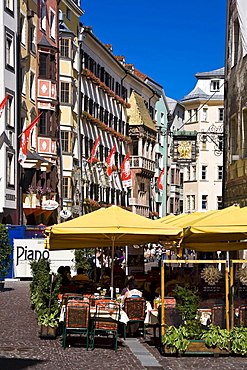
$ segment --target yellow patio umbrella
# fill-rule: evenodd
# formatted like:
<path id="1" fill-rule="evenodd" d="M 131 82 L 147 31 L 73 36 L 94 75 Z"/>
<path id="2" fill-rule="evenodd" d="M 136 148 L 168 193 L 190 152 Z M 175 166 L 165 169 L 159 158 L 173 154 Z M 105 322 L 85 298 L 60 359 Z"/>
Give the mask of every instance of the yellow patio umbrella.
<path id="1" fill-rule="evenodd" d="M 114 258 L 114 246 L 120 246 L 142 244 L 153 242 L 166 241 L 170 239 L 179 239 L 181 228 L 166 226 L 144 217 L 122 209 L 122 208 L 115 206 L 98 210 L 66 222 L 46 228 L 44 233 L 48 236 L 45 242 L 45 247 L 51 250 L 85 248 L 93 248 L 112 247 L 112 262 Z M 113 284 L 113 268 L 111 283 Z"/>
<path id="2" fill-rule="evenodd" d="M 208 217 L 201 220 L 199 220 L 192 225 L 184 228 L 183 232 L 183 236 L 181 240 L 181 246 L 189 243 L 195 245 L 190 249 L 196 249 L 196 244 L 203 243 L 215 243 L 215 250 L 220 250 L 217 246 L 221 242 L 233 242 L 247 239 L 247 207 L 241 208 L 237 205 L 234 205 L 221 210 L 216 213 L 212 214 Z"/>
<path id="3" fill-rule="evenodd" d="M 156 222 L 159 221 L 162 223 L 168 224 L 171 226 L 175 226 L 184 228 L 190 226 L 191 226 L 200 220 L 204 219 L 217 212 L 219 211 L 212 210 L 214 211 L 202 212 L 196 212 L 189 214 L 181 214 L 173 217 L 166 220 L 166 217 L 170 217 L 169 216 L 156 220 Z"/>

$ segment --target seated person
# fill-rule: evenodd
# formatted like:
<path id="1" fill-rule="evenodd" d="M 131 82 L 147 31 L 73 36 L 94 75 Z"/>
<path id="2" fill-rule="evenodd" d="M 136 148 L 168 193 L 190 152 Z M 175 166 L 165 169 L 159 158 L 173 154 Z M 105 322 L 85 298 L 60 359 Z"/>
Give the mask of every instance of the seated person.
<path id="1" fill-rule="evenodd" d="M 71 275 L 70 266 L 64 266 L 66 267 L 60 266 L 59 271 L 60 275 L 61 273 L 62 279 L 62 286 L 65 286 L 70 285 L 71 281 Z"/>
<path id="2" fill-rule="evenodd" d="M 142 297 L 142 292 L 137 289 L 138 286 L 137 285 L 136 281 L 133 279 L 134 280 L 130 280 L 128 286 L 128 290 L 122 297 L 122 302 L 123 304 L 126 298 L 131 298 Z"/>
<path id="3" fill-rule="evenodd" d="M 77 270 L 77 275 L 76 275 L 72 278 L 72 282 L 77 282 L 83 285 L 84 284 L 89 284 L 90 282 L 89 276 L 85 275 L 85 270 L 83 268 L 79 267 Z"/>

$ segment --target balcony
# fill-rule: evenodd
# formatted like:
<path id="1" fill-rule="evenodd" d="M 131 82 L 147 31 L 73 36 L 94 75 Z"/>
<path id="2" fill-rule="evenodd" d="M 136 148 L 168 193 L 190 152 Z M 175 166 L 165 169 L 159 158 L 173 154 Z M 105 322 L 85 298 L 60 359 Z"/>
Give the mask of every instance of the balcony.
<path id="1" fill-rule="evenodd" d="M 155 161 L 139 156 L 131 156 L 130 159 L 130 168 L 133 169 L 139 169 L 146 170 L 150 172 L 155 172 Z"/>

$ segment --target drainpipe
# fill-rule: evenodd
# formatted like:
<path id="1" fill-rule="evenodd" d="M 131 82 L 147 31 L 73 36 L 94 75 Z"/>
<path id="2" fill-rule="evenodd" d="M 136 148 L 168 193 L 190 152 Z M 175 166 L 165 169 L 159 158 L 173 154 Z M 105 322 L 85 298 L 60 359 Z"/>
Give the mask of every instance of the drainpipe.
<path id="1" fill-rule="evenodd" d="M 82 49 L 82 45 L 81 45 L 85 37 L 81 32 L 78 37 L 79 51 L 78 55 L 79 65 L 79 70 L 78 77 L 79 75 L 78 82 L 78 107 L 77 126 L 77 130 L 78 150 L 78 157 L 79 177 L 78 181 L 79 185 L 79 216 L 83 215 L 82 214 L 82 192 L 81 181 L 82 169 L 81 138 L 81 115 L 82 111 L 81 96 L 81 81 L 82 61 L 82 52 L 81 54 Z"/>

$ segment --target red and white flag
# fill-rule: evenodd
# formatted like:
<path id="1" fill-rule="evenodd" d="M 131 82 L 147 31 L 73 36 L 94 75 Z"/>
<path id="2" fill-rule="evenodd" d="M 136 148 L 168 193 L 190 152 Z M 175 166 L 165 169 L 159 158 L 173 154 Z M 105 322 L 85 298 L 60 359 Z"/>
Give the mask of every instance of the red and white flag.
<path id="1" fill-rule="evenodd" d="M 124 188 L 131 187 L 132 185 L 132 180 L 130 166 L 130 154 L 129 151 L 126 155 L 122 164 L 121 167 L 122 173 L 121 171 L 122 176 L 122 180 L 123 186 Z"/>
<path id="2" fill-rule="evenodd" d="M 30 140 L 30 135 L 32 128 L 36 125 L 39 120 L 41 115 L 42 115 L 42 112 L 41 112 L 34 121 L 30 123 L 30 124 L 23 132 L 21 138 L 20 145 L 19 156 L 18 160 L 21 166 L 23 166 L 25 161 L 27 157 L 27 153 L 29 138 Z"/>
<path id="3" fill-rule="evenodd" d="M 8 93 L 0 104 L 0 118 L 1 118 L 4 108 L 8 98 Z"/>
<path id="4" fill-rule="evenodd" d="M 111 176 L 112 172 L 112 168 L 114 160 L 114 156 L 116 151 L 116 145 L 114 145 L 110 152 L 110 153 L 107 158 L 106 160 L 107 164 L 107 172 L 108 176 Z"/>
<path id="5" fill-rule="evenodd" d="M 100 140 L 100 135 L 98 135 L 98 138 L 96 140 L 91 153 L 91 157 L 88 161 L 89 163 L 93 163 L 97 158 L 96 159 L 96 155 L 98 148 Z"/>
<path id="6" fill-rule="evenodd" d="M 163 169 L 160 173 L 159 177 L 158 178 L 158 188 L 159 190 L 163 190 L 164 182 L 164 167 Z"/>

